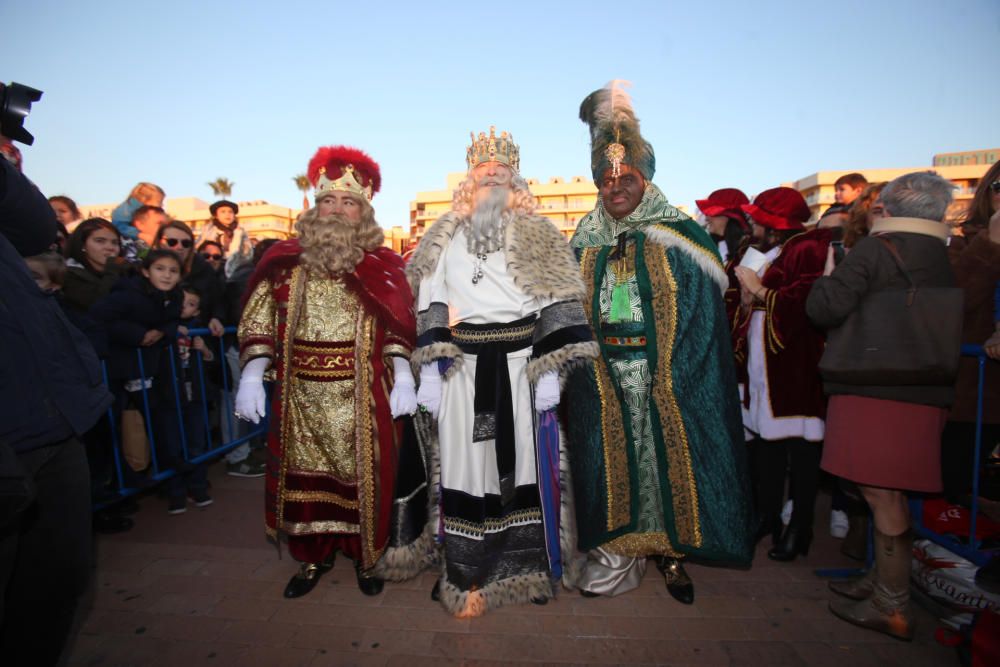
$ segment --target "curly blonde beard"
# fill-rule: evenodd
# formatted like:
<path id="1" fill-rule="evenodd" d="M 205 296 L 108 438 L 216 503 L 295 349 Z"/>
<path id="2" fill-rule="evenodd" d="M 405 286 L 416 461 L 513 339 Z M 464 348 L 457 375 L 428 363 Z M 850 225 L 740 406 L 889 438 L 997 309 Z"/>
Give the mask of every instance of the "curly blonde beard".
<path id="1" fill-rule="evenodd" d="M 475 254 L 495 252 L 503 246 L 503 239 L 505 226 L 514 216 L 530 215 L 534 212 L 536 204 L 525 180 L 516 174 L 512 178 L 509 190 L 494 187 L 480 202 L 476 202 L 478 186 L 470 174 L 453 193 L 453 210 L 461 216 L 465 225 L 469 252 Z"/>
<path id="2" fill-rule="evenodd" d="M 384 233 L 375 221 L 373 208 L 367 201 L 358 199 L 362 202 L 361 220 L 355 223 L 339 215 L 321 216 L 316 206 L 300 214 L 295 226 L 302 249 L 300 258 L 308 273 L 321 276 L 353 272 L 358 263 L 363 259 L 365 253 L 380 247 L 384 242 Z"/>

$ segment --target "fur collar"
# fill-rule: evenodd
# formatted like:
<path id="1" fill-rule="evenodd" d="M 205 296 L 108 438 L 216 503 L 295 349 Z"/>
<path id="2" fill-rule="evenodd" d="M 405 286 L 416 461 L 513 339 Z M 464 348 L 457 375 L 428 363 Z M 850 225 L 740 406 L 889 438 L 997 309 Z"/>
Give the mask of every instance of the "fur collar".
<path id="1" fill-rule="evenodd" d="M 578 266 L 575 261 L 566 240 L 554 225 L 543 216 L 523 215 L 515 218 L 506 228 L 505 249 L 507 267 L 517 286 L 530 296 L 558 300 L 585 299 L 585 290 Z M 422 239 L 407 267 L 407 276 L 414 294 L 418 294 L 421 281 L 433 275 L 442 252 L 452 240 L 462 220 L 458 213 L 448 212 L 433 223 Z"/>
<path id="2" fill-rule="evenodd" d="M 926 235 L 939 239 L 946 244 L 949 234 L 948 227 L 943 223 L 925 219 L 904 217 L 887 217 L 875 221 L 870 231 L 871 236 L 883 233 L 906 232 Z"/>
<path id="3" fill-rule="evenodd" d="M 642 230 L 646 235 L 647 239 L 665 248 L 675 247 L 683 252 L 717 283 L 723 295 L 729 287 L 729 281 L 720 257 L 716 249 L 707 247 L 691 238 L 691 234 L 682 233 L 676 225 L 666 224 L 657 224 L 646 227 Z M 691 221 L 691 226 L 696 225 Z"/>

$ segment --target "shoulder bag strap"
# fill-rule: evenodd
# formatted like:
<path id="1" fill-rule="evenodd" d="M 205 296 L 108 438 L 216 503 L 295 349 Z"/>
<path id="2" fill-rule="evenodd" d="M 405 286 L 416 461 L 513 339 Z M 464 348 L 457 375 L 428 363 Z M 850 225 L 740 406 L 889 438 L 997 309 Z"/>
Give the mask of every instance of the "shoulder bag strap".
<path id="1" fill-rule="evenodd" d="M 894 244 L 889 239 L 884 236 L 878 236 L 876 237 L 887 250 L 893 258 L 897 266 L 909 284 L 907 299 L 907 306 L 911 306 L 917 289 L 916 285 L 908 271 L 903 260 Z"/>

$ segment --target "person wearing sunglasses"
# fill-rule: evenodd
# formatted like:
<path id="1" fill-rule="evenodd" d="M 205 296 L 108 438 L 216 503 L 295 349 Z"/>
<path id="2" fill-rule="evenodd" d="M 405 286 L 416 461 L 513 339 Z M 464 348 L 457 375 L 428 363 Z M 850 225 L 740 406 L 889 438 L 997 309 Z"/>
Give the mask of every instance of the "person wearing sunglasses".
<path id="1" fill-rule="evenodd" d="M 211 266 L 218 272 L 222 268 L 225 256 L 222 246 L 218 243 L 214 241 L 204 241 L 198 247 L 198 253 Z"/>
<path id="2" fill-rule="evenodd" d="M 172 251 L 180 257 L 182 265 L 182 280 L 187 284 L 194 286 L 201 295 L 201 310 L 203 317 L 208 319 L 208 327 L 214 336 L 222 336 L 224 327 L 222 321 L 224 314 L 223 292 L 225 287 L 223 280 L 218 274 L 215 267 L 199 254 L 194 251 L 194 234 L 188 225 L 178 220 L 172 220 L 162 225 L 156 233 L 153 242 L 153 247 Z"/>

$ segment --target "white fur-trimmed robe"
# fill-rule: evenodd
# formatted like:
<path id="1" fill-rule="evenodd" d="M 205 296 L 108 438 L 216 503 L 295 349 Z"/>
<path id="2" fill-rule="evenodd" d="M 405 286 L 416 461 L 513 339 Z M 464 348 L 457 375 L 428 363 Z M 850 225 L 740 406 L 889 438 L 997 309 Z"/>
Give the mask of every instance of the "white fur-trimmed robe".
<path id="1" fill-rule="evenodd" d="M 530 406 L 530 396 L 524 394 L 545 372 L 556 371 L 563 378 L 571 368 L 595 357 L 599 351 L 586 322 L 581 302 L 585 291 L 576 262 L 563 236 L 548 220 L 539 216 L 517 216 L 507 225 L 503 252 L 505 267 L 489 266 L 506 283 L 512 300 L 539 304 L 536 321 L 530 358 L 521 353 L 519 362 L 510 357 L 512 365 L 512 383 L 528 381 L 514 390 L 515 406 L 520 395 L 521 407 Z M 436 421 L 423 414 L 417 417 L 426 461 L 431 462 L 429 527 L 414 544 L 387 550 L 380 572 L 388 578 L 409 578 L 436 560 L 431 554 L 439 552 L 442 572 L 440 601 L 451 613 L 462 616 L 478 615 L 490 608 L 553 596 L 553 582 L 547 567 L 530 571 L 496 573 L 484 564 L 484 584 L 465 589 L 449 581 L 447 542 L 462 537 L 438 535 L 441 467 L 450 465 L 442 453 Z M 418 302 L 418 346 L 411 359 L 415 368 L 439 360 L 451 361 L 444 382 L 458 382 L 465 354 L 450 338 L 451 316 L 448 304 L 430 302 L 428 294 L 440 263 L 454 239 L 451 251 L 466 253 L 464 233 L 459 233 L 461 218 L 450 212 L 433 224 L 408 265 L 407 274 Z M 575 544 L 575 526 L 564 446 L 560 446 L 561 542 L 564 582 L 572 582 L 581 567 Z M 534 456 L 534 441 L 518 444 L 518 454 Z M 472 276 L 463 274 L 446 280 L 469 280 Z M 459 382 L 467 390 L 471 372 Z M 487 313 L 476 313 L 477 319 L 489 321 Z M 449 441 L 455 442 L 455 435 L 449 431 Z M 434 548 L 435 539 L 445 542 Z"/>

